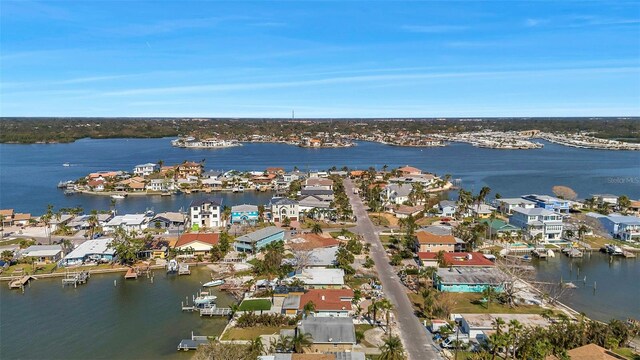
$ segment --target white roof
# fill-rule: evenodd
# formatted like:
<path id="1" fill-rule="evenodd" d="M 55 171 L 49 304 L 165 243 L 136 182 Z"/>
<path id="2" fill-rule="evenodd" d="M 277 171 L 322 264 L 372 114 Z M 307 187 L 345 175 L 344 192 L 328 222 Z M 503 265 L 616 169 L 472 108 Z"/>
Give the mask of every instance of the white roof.
<path id="1" fill-rule="evenodd" d="M 536 203 L 535 202 L 528 200 L 520 198 L 499 198 L 501 199 L 496 199 L 496 202 L 501 202 L 507 204 L 513 205 L 526 204 L 534 205 Z"/>
<path id="2" fill-rule="evenodd" d="M 308 269 L 305 269 L 300 273 L 293 276 L 303 281 L 306 285 L 344 285 L 344 270 L 340 269 L 316 268 L 312 268 Z"/>
<path id="3" fill-rule="evenodd" d="M 62 251 L 62 247 L 59 245 L 33 245 L 21 251 L 21 255 L 27 257 L 48 257 L 55 256 Z"/>
<path id="4" fill-rule="evenodd" d="M 544 216 L 551 215 L 555 215 L 556 213 L 552 211 L 546 209 L 540 208 L 534 208 L 528 209 L 520 207 L 516 207 L 512 210 L 515 212 L 521 213 L 527 215 L 536 216 L 540 215 Z"/>
<path id="5" fill-rule="evenodd" d="M 64 259 L 72 259 L 83 258 L 87 256 L 87 255 L 96 254 L 115 255 L 115 249 L 107 247 L 113 239 L 109 238 L 106 238 L 104 239 L 87 240 L 83 243 L 79 245 L 71 252 L 64 257 Z"/>
<path id="6" fill-rule="evenodd" d="M 154 163 L 148 163 L 144 164 L 136 165 L 136 168 L 141 167 L 154 167 L 157 165 Z"/>
<path id="7" fill-rule="evenodd" d="M 139 225 L 145 222 L 146 218 L 146 214 L 128 214 L 116 216 L 109 221 L 105 226 L 111 226 L 132 225 Z"/>

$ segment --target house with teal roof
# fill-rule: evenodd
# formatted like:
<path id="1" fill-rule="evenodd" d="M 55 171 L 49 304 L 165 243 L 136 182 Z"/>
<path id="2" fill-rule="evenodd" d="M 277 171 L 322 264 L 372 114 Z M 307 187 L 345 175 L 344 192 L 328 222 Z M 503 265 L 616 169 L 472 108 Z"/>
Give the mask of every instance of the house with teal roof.
<path id="1" fill-rule="evenodd" d="M 487 231 L 491 237 L 500 237 L 506 234 L 511 234 L 509 235 L 515 236 L 518 232 L 519 228 L 504 221 L 500 219 L 482 219 L 481 222 L 487 225 L 489 229 Z"/>

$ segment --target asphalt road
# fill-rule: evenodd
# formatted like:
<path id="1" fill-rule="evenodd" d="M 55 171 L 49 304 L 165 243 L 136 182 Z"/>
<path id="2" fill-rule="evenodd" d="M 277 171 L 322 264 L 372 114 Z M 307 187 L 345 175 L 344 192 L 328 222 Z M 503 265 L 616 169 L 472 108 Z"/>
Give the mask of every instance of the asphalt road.
<path id="1" fill-rule="evenodd" d="M 373 224 L 367 215 L 366 208 L 359 196 L 353 193 L 354 186 L 350 179 L 346 179 L 344 183 L 346 192 L 357 220 L 357 226 L 354 230 L 364 236 L 366 242 L 371 243 L 371 256 L 374 261 L 385 295 L 394 305 L 401 338 L 410 360 L 435 359 L 442 359 L 438 350 L 427 331 L 414 314 L 414 310 L 406 293 L 406 289 L 389 263 L 389 259 L 383 247 Z"/>

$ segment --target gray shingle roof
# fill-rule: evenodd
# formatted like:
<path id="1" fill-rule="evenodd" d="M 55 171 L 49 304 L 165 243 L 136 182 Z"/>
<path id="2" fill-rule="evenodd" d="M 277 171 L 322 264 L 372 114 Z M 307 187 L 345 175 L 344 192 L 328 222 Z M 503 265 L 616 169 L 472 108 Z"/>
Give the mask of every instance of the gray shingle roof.
<path id="1" fill-rule="evenodd" d="M 311 334 L 314 343 L 325 343 L 342 344 L 349 343 L 354 344 L 356 343 L 355 334 L 355 327 L 351 318 L 327 317 L 311 317 L 302 321 L 300 327 L 300 331 Z"/>

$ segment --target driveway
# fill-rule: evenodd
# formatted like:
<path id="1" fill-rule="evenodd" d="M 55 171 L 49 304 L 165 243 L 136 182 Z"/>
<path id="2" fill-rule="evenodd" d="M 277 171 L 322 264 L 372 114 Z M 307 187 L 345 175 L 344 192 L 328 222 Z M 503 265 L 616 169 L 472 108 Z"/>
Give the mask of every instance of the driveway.
<path id="1" fill-rule="evenodd" d="M 353 193 L 354 186 L 351 179 L 344 180 L 345 190 L 357 219 L 357 226 L 353 230 L 363 235 L 366 242 L 371 243 L 371 256 L 374 262 L 386 296 L 393 304 L 397 315 L 396 320 L 398 324 L 403 345 L 411 360 L 434 359 L 442 359 L 438 350 L 425 328 L 414 314 L 414 310 L 406 293 L 406 288 L 401 283 L 390 264 L 381 242 L 373 224 L 369 218 L 364 205 L 358 195 Z"/>

